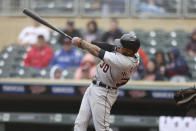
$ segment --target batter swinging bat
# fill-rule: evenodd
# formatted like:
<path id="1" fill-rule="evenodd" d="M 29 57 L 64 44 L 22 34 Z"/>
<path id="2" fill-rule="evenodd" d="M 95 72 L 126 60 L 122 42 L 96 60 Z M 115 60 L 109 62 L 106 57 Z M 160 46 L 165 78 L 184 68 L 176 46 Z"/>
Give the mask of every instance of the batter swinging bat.
<path id="1" fill-rule="evenodd" d="M 29 9 L 25 9 L 24 8 L 23 13 L 37 21 L 42 24 L 57 32 L 66 37 L 70 39 L 71 41 L 72 39 L 72 37 L 61 31 L 50 24 L 38 15 L 34 13 L 30 10 Z"/>

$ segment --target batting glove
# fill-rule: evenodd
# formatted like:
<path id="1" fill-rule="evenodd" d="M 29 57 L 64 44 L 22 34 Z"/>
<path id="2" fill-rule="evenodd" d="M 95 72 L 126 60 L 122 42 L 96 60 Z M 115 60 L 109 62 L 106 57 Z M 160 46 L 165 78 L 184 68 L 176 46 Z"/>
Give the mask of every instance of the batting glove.
<path id="1" fill-rule="evenodd" d="M 80 48 L 81 47 L 81 43 L 82 39 L 78 37 L 73 37 L 72 39 L 72 43 L 75 47 L 76 46 Z"/>

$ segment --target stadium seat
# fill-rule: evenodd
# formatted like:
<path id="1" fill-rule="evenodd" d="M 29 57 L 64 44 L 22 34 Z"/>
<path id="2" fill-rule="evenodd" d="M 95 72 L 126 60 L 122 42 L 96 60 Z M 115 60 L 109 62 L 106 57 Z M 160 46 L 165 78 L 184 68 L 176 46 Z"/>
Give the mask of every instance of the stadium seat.
<path id="1" fill-rule="evenodd" d="M 189 0 L 188 3 L 188 12 L 193 13 L 195 13 L 196 11 L 196 1 L 194 0 Z"/>
<path id="2" fill-rule="evenodd" d="M 144 29 L 137 28 L 135 29 L 134 29 L 130 32 L 134 32 L 137 36 L 138 38 L 142 39 L 146 39 L 148 36 L 149 38 L 148 34 L 149 33 L 143 30 Z"/>
<path id="3" fill-rule="evenodd" d="M 169 0 L 166 2 L 168 4 L 166 6 L 167 12 L 172 13 L 176 13 L 178 8 L 177 4 L 178 6 L 180 3 L 179 2 L 181 1 L 175 0 Z"/>
<path id="4" fill-rule="evenodd" d="M 47 68 L 40 70 L 40 76 L 43 78 L 50 78 L 50 68 L 48 66 Z"/>
<path id="5" fill-rule="evenodd" d="M 152 58 L 154 54 L 155 54 L 158 49 L 153 47 L 148 47 L 150 48 L 145 48 L 144 50 L 148 57 L 151 58 Z"/>
<path id="6" fill-rule="evenodd" d="M 51 32 L 50 33 L 50 37 L 51 35 L 49 42 L 49 44 L 54 45 L 58 43 L 57 39 L 59 38 L 59 33 L 58 33 L 54 31 L 53 31 Z"/>
<path id="7" fill-rule="evenodd" d="M 168 33 L 163 30 L 163 29 L 156 29 L 154 30 L 150 32 L 149 31 L 149 36 L 155 38 L 153 39 L 161 40 L 159 39 L 164 39 L 167 35 Z"/>
<path id="8" fill-rule="evenodd" d="M 54 51 L 56 51 L 60 49 L 61 48 L 63 47 L 59 44 L 54 44 L 52 45 L 51 45 Z"/>
<path id="9" fill-rule="evenodd" d="M 74 77 L 75 72 L 77 68 L 78 67 L 71 67 L 67 69 L 66 68 L 67 73 L 64 77 L 68 79 L 73 79 Z"/>
<path id="10" fill-rule="evenodd" d="M 175 32 L 177 37 L 182 37 L 183 38 L 188 36 L 188 34 L 185 30 L 181 29 L 177 29 L 173 31 Z"/>

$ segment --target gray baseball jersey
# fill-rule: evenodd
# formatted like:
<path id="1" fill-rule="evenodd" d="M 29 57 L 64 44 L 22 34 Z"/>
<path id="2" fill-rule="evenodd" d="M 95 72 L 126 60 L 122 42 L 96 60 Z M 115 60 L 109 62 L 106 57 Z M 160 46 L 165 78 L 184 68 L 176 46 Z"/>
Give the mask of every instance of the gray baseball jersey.
<path id="1" fill-rule="evenodd" d="M 95 79 L 104 83 L 109 86 L 114 87 L 118 87 L 127 83 L 130 78 L 132 73 L 137 67 L 139 63 L 139 54 L 137 53 L 136 52 L 135 57 L 131 57 L 125 56 L 120 53 L 116 52 L 110 52 L 106 51 L 102 62 L 97 65 L 95 76 Z"/>
<path id="2" fill-rule="evenodd" d="M 82 102 L 80 108 L 80 110 L 75 122 L 74 131 L 87 131 L 87 128 L 89 123 L 92 118 L 93 120 L 94 126 L 96 131 L 112 131 L 109 127 L 109 123 L 110 111 L 112 107 L 118 96 L 118 89 L 109 89 L 101 87 L 100 86 L 95 84 L 91 84 L 86 91 L 83 97 Z M 137 52 L 134 57 L 131 57 L 125 56 L 117 52 L 111 52 L 105 51 L 104 58 L 103 56 L 103 61 L 99 64 L 97 66 L 95 75 L 95 79 L 109 86 L 114 87 L 118 87 L 127 83 L 130 78 L 131 74 L 138 65 L 139 63 L 139 56 Z"/>

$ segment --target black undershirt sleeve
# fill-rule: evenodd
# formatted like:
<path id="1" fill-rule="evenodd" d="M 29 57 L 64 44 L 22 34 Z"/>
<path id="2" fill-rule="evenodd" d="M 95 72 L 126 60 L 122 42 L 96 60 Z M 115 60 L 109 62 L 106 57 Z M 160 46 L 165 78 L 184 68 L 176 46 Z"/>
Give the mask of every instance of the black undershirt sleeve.
<path id="1" fill-rule="evenodd" d="M 101 49 L 98 55 L 99 58 L 103 60 L 105 54 L 105 50 Z"/>
<path id="2" fill-rule="evenodd" d="M 102 42 L 98 42 L 92 41 L 91 43 L 106 51 L 107 51 L 111 52 L 116 51 L 117 47 L 114 45 L 108 44 L 110 43 Z"/>

